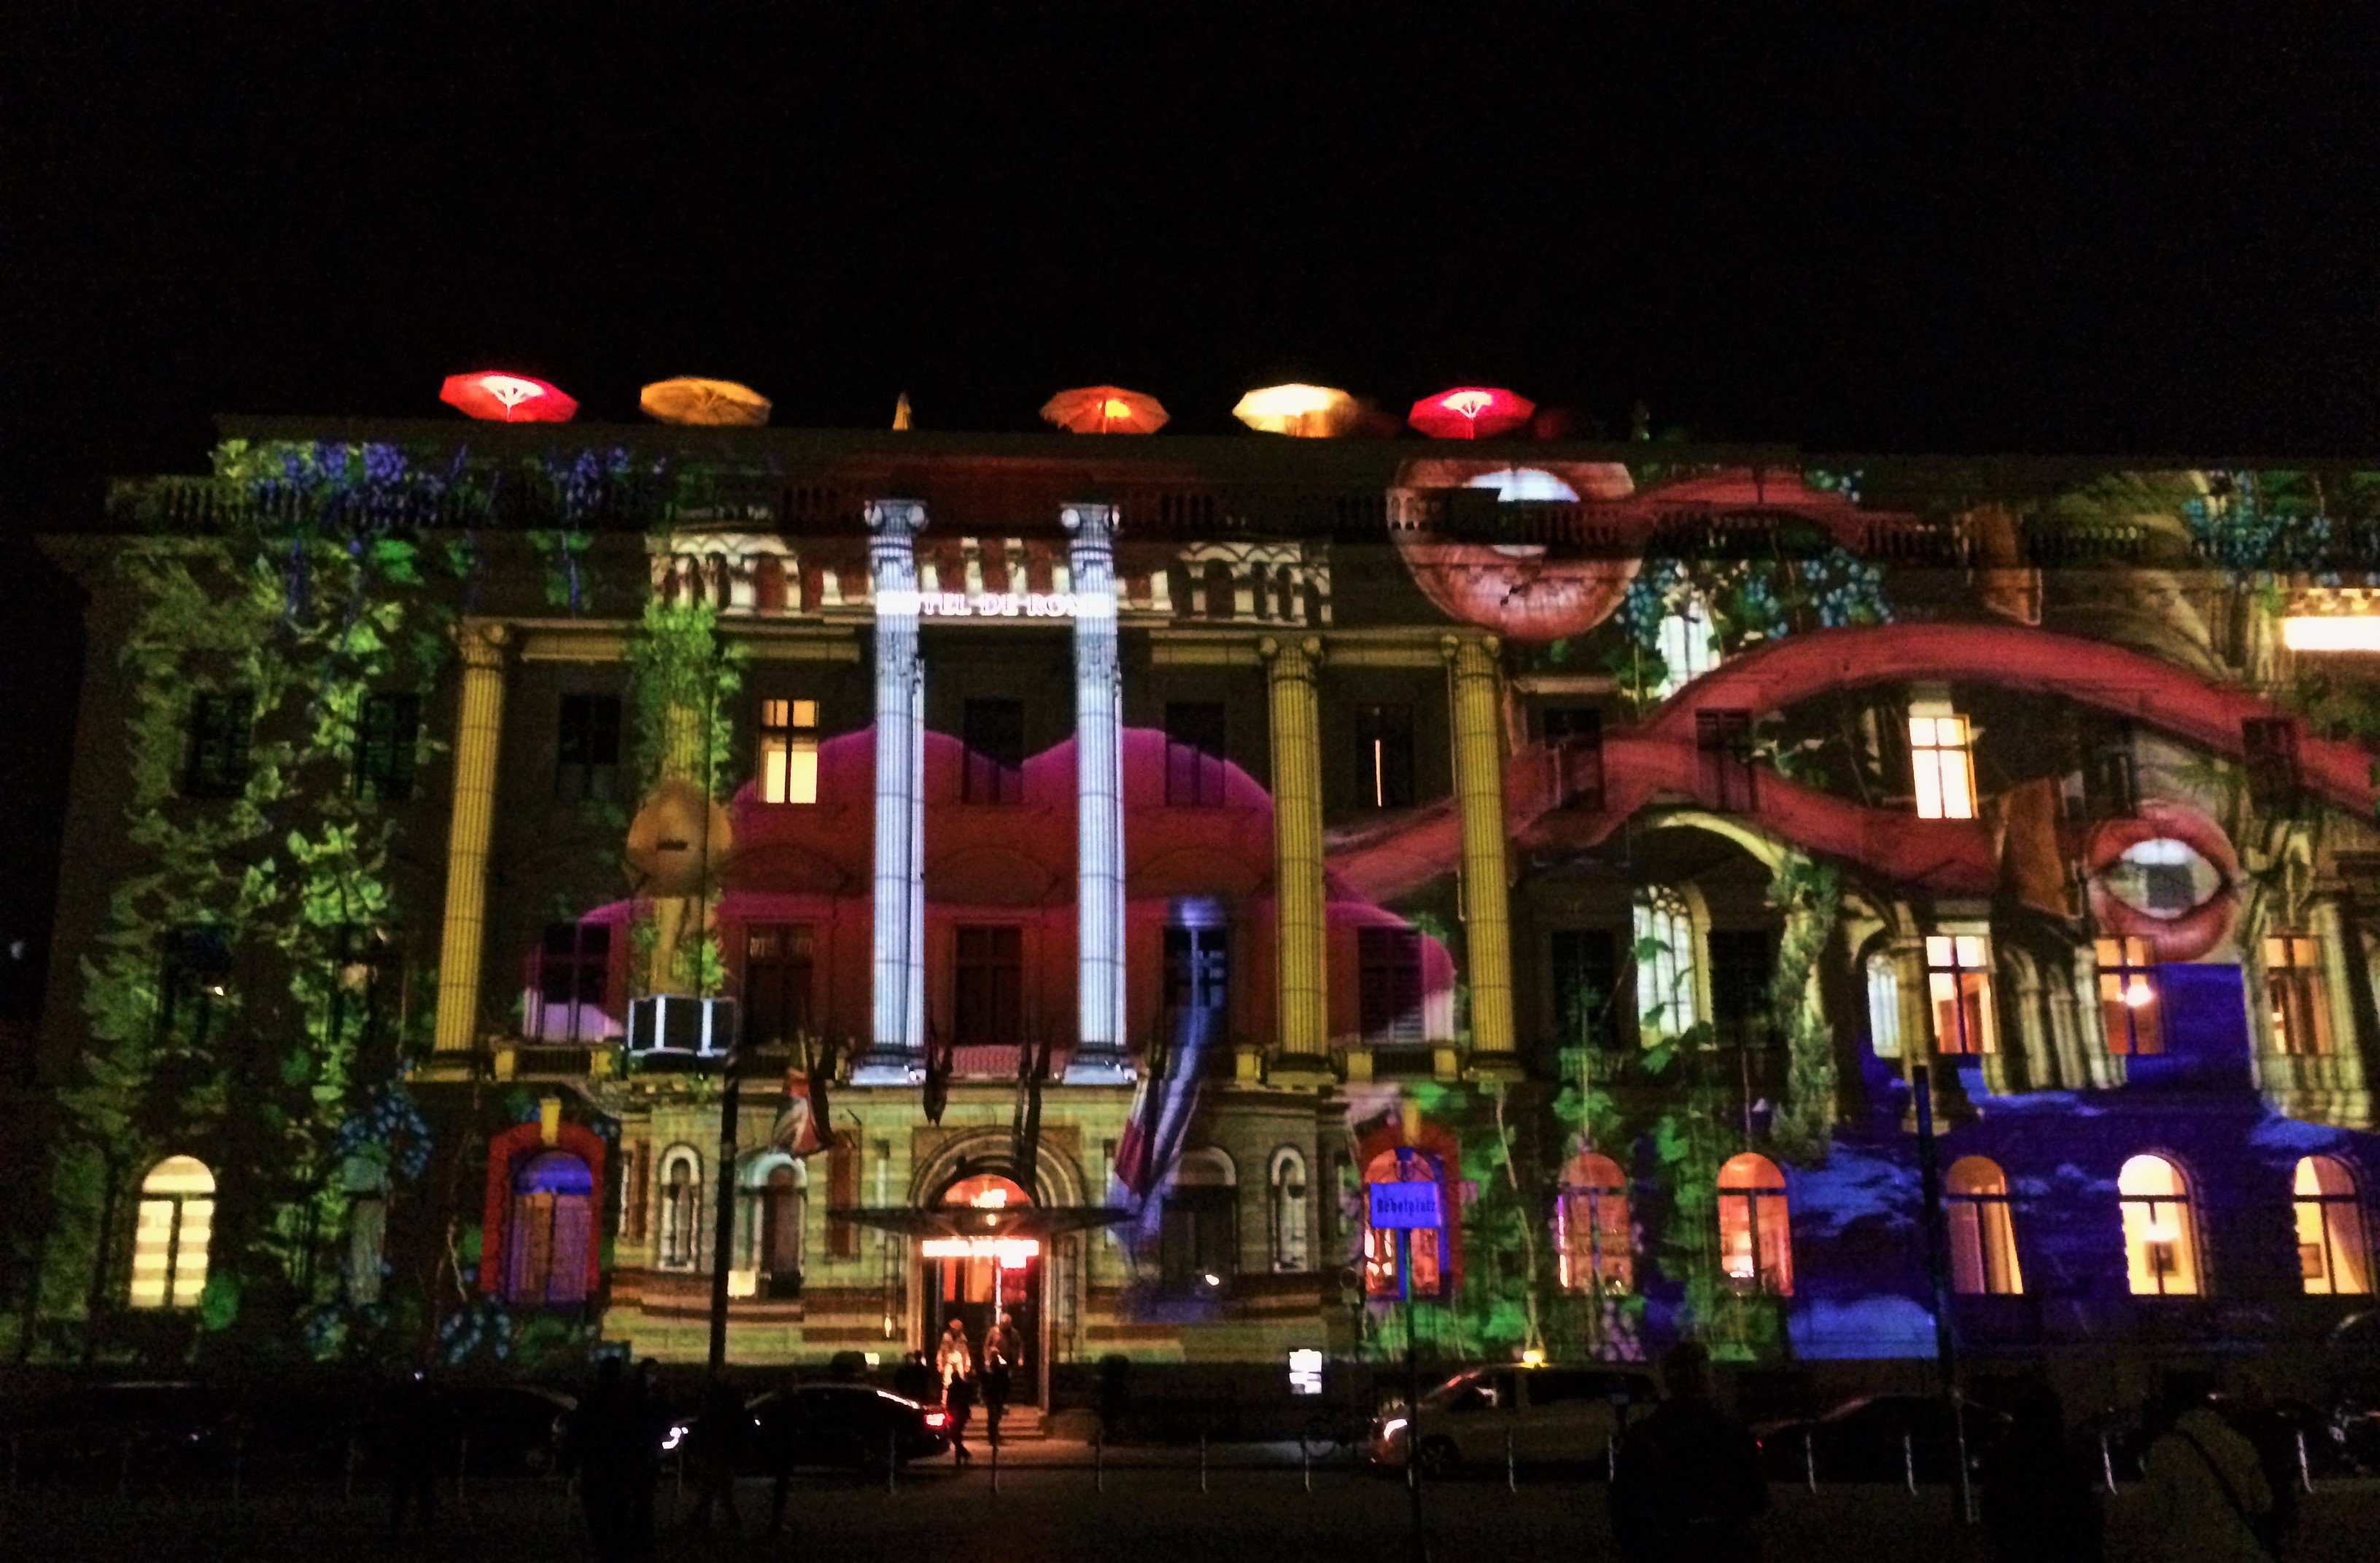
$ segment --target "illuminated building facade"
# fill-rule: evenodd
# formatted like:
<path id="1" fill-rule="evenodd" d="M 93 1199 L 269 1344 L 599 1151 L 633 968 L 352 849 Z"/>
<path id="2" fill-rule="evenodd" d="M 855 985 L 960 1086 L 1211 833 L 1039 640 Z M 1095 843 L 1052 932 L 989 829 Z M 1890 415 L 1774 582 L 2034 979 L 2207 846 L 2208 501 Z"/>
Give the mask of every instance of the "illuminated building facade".
<path id="1" fill-rule="evenodd" d="M 1256 1364 L 1383 1350 L 1397 1250 L 1365 1226 L 1365 1183 L 1424 1169 L 1458 1218 L 1411 1253 L 1439 1351 L 1633 1358 L 1690 1329 L 1765 1365 L 1922 1361 L 1935 1349 L 1912 1080 L 1925 1066 L 1941 1130 L 1943 1276 L 1971 1358 L 2107 1374 L 2252 1348 L 2299 1363 L 2371 1294 L 2380 908 L 2366 588 L 2380 517 L 2358 476 L 1809 459 L 1791 452 L 1366 441 L 1031 438 L 395 424 L 370 430 L 235 425 L 218 478 L 127 484 L 115 536 L 57 544 L 93 594 L 69 881 L 43 1063 L 65 1105 L 28 1349 L 180 1352 L 294 1317 L 321 1353 L 431 1340 L 453 1356 L 597 1335 L 670 1360 L 702 1354 L 714 1266 L 730 1270 L 730 1359 L 758 1364 L 926 1348 L 949 1317 L 1016 1316 L 1038 1390 L 1103 1356 Z M 306 1103 L 261 1131 L 237 1082 L 252 1075 Z M 747 1082 L 723 1181 L 719 1085 L 732 1057 Z"/>

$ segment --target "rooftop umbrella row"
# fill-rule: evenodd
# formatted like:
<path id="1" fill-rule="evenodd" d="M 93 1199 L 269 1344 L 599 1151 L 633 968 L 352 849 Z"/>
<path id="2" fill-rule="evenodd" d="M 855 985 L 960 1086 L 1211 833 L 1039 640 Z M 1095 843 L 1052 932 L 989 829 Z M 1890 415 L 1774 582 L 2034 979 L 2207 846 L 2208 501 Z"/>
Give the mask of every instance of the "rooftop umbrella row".
<path id="1" fill-rule="evenodd" d="M 1343 390 L 1289 382 L 1250 392 L 1232 409 L 1236 419 L 1257 430 L 1295 437 L 1328 437 L 1354 430 L 1366 418 L 1362 405 Z M 565 422 L 575 417 L 578 403 L 545 380 L 505 370 L 483 370 L 449 376 L 442 387 L 440 399 L 475 418 L 510 422 Z M 755 390 L 730 381 L 681 376 L 645 385 L 639 396 L 640 409 L 662 423 L 695 426 L 759 426 L 768 422 L 772 404 Z M 1535 403 L 1511 391 L 1494 387 L 1456 387 L 1413 403 L 1408 422 L 1433 438 L 1491 439 L 1527 424 L 1536 410 Z M 1043 419 L 1072 433 L 1152 434 L 1171 417 L 1155 396 L 1112 385 L 1096 385 L 1062 391 L 1039 409 Z M 907 401 L 903 396 L 894 427 L 907 428 Z"/>

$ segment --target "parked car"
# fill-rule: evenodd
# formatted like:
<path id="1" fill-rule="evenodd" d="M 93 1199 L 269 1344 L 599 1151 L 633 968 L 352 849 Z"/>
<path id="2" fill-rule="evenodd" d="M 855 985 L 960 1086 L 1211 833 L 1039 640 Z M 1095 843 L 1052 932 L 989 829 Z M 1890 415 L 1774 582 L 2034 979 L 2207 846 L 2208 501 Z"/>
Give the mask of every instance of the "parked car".
<path id="1" fill-rule="evenodd" d="M 89 1386 L 27 1407 L 9 1421 L 20 1469 L 51 1476 L 139 1480 L 177 1474 L 226 1462 L 243 1430 L 237 1404 L 228 1395 L 207 1385 L 178 1381 L 138 1381 Z"/>
<path id="2" fill-rule="evenodd" d="M 754 1434 L 745 1441 L 744 1467 L 747 1472 L 771 1471 L 785 1455 L 793 1466 L 832 1466 L 881 1471 L 888 1453 L 900 1464 L 941 1455 L 950 1447 L 949 1412 L 863 1384 L 824 1383 L 764 1393 L 747 1402 Z M 699 1414 L 674 1419 L 662 1437 L 662 1449 L 666 1456 L 695 1443 Z"/>
<path id="3" fill-rule="evenodd" d="M 1417 1415 L 1398 1405 L 1374 1420 L 1369 1439 L 1369 1457 L 1375 1466 L 1402 1468 L 1409 1448 L 1417 1448 L 1421 1471 L 1432 1478 L 1449 1477 L 1465 1466 L 1501 1466 L 1509 1454 L 1518 1464 L 1587 1463 L 1598 1470 L 1630 1408 L 1650 1408 L 1659 1399 L 1655 1384 L 1646 1374 L 1597 1366 L 1504 1364 L 1472 1368 L 1456 1374 L 1422 1394 Z"/>
<path id="4" fill-rule="evenodd" d="M 1957 1470 L 1961 1430 L 1947 1401 L 1937 1396 L 1883 1394 L 1852 1399 L 1816 1417 L 1763 1423 L 1752 1429 L 1761 1447 L 1764 1468 L 1772 1479 L 1802 1481 L 1813 1474 L 1821 1482 L 1902 1483 L 1912 1472 L 1919 1483 L 1941 1483 L 1952 1480 Z M 1970 1472 L 1978 1472 L 1984 1457 L 2009 1425 L 2007 1415 L 1966 1401 L 1962 1406 L 1963 1436 Z"/>
<path id="5" fill-rule="evenodd" d="M 567 1394 L 531 1385 L 468 1384 L 454 1388 L 450 1399 L 456 1432 L 465 1440 L 468 1469 L 475 1474 L 544 1474 L 556 1469 L 563 1456 L 568 1419 L 576 1408 L 576 1399 Z"/>

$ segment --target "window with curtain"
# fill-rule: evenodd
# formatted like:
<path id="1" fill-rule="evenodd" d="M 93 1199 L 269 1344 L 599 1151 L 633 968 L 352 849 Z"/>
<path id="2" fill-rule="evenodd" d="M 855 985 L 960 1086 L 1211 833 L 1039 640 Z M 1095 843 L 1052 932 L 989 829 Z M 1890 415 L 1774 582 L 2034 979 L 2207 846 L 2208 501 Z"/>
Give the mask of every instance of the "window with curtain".
<path id="1" fill-rule="evenodd" d="M 2345 1163 L 2332 1157 L 2309 1156 L 2297 1162 L 2293 1184 L 2296 1235 L 2303 1290 L 2309 1295 L 2369 1294 L 2373 1290 L 2371 1264 L 2359 1191 L 2353 1174 Z"/>
<path id="2" fill-rule="evenodd" d="M 1563 1168 L 1556 1209 L 1558 1278 L 1563 1289 L 1618 1296 L 1633 1290 L 1633 1242 L 1628 1196 L 1622 1169 L 1610 1157 L 1589 1151 L 1574 1156 Z"/>
<path id="3" fill-rule="evenodd" d="M 2136 1295 L 2195 1295 L 2203 1289 L 2189 1183 L 2180 1167 L 2162 1157 L 2143 1154 L 2128 1159 L 2119 1172 L 2119 1188 L 2130 1290 Z"/>
<path id="4" fill-rule="evenodd" d="M 1277 1272 L 1300 1272 L 1310 1268 L 1308 1242 L 1309 1206 L 1307 1165 L 1302 1153 L 1293 1146 L 1281 1146 L 1273 1153 L 1269 1169 L 1270 1253 L 1271 1268 Z"/>
<path id="5" fill-rule="evenodd" d="M 2009 1187 L 2003 1169 L 1989 1158 L 1971 1156 L 1956 1160 L 1945 1178 L 1953 1290 L 1962 1295 L 2015 1295 L 2023 1292 Z"/>
<path id="6" fill-rule="evenodd" d="M 1925 940 L 1937 1051 L 1945 1054 L 1977 1056 L 1997 1052 L 1996 1019 L 1991 992 L 1988 938 L 1981 934 L 1929 935 Z"/>
<path id="7" fill-rule="evenodd" d="M 141 1181 L 136 1215 L 128 1302 L 136 1309 L 195 1308 L 202 1295 L 208 1271 L 208 1253 L 216 1183 L 209 1168 L 192 1157 L 174 1156 L 153 1166 Z"/>
<path id="8" fill-rule="evenodd" d="M 1683 1033 L 1699 1021 L 1696 968 L 1696 942 L 1691 912 L 1682 897 L 1673 891 L 1657 887 L 1637 891 L 1633 910 L 1637 1011 L 1641 1040 L 1646 1047 Z"/>
<path id="9" fill-rule="evenodd" d="M 702 1177 L 700 1157 L 691 1146 L 678 1145 L 664 1154 L 662 1164 L 658 1263 L 664 1269 L 691 1270 L 698 1266 L 701 1244 Z"/>
<path id="10" fill-rule="evenodd" d="M 1717 1179 L 1721 1267 L 1730 1287 L 1742 1295 L 1791 1295 L 1793 1284 L 1787 1193 L 1782 1175 L 1773 1162 L 1755 1153 L 1742 1153 L 1723 1163 Z"/>
<path id="11" fill-rule="evenodd" d="M 2100 1007 L 2108 1052 L 2119 1055 L 2151 1056 L 2163 1053 L 2160 1001 L 2156 975 L 2145 940 L 2135 936 L 2095 940 Z"/>
<path id="12" fill-rule="evenodd" d="M 2265 991 L 2275 1048 L 2281 1053 L 2299 1057 L 2324 1056 L 2331 1052 L 2326 998 L 2323 987 L 2319 941 L 2305 934 L 2280 930 L 2264 939 Z"/>

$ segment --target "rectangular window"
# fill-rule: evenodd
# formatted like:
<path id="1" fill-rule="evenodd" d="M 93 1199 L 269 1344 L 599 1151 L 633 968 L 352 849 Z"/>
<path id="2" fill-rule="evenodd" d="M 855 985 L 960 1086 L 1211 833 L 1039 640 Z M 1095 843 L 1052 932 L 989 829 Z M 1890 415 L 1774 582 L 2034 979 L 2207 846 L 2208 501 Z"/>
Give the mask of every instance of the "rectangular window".
<path id="1" fill-rule="evenodd" d="M 744 1012 L 745 1041 L 750 1047 L 786 1046 L 812 1033 L 813 931 L 808 925 L 749 926 L 745 934 Z"/>
<path id="2" fill-rule="evenodd" d="M 394 803 L 409 801 L 413 794 L 420 720 L 419 697 L 413 693 L 391 692 L 367 695 L 359 710 L 355 752 L 354 791 L 358 797 Z"/>
<path id="3" fill-rule="evenodd" d="M 1415 798 L 1412 707 L 1405 705 L 1368 705 L 1358 708 L 1357 723 L 1366 794 L 1370 806 L 1383 810 L 1413 807 Z"/>
<path id="4" fill-rule="evenodd" d="M 208 799 L 237 797 L 245 790 L 250 772 L 250 740 L 253 719 L 253 697 L 247 691 L 200 694 L 191 700 L 181 793 L 184 797 Z"/>
<path id="5" fill-rule="evenodd" d="M 1990 986 L 1987 938 L 1980 934 L 1928 935 L 1925 941 L 1930 1001 L 1935 1020 L 1936 1048 L 1939 1053 L 1980 1056 L 1997 1051 L 1995 1016 Z"/>
<path id="6" fill-rule="evenodd" d="M 2156 978 L 2145 939 L 2135 937 L 2095 940 L 2100 1005 L 2108 1052 L 2127 1056 L 2151 1056 L 2162 1053 L 2161 1007 Z"/>
<path id="7" fill-rule="evenodd" d="M 381 1042 L 402 973 L 401 944 L 384 930 L 367 925 L 349 924 L 338 927 L 332 935 L 333 978 L 330 1036 L 370 1048 Z"/>
<path id="8" fill-rule="evenodd" d="M 1220 927 L 1169 927 L 1163 932 L 1165 1005 L 1170 1011 L 1200 1010 L 1220 1012 L 1227 1005 L 1228 968 L 1225 930 Z"/>
<path id="9" fill-rule="evenodd" d="M 1175 806 L 1217 806 L 1224 802 L 1225 721 L 1223 706 L 1217 703 L 1169 703 L 1165 709 L 1166 757 L 1166 803 Z"/>
<path id="10" fill-rule="evenodd" d="M 818 802 L 819 708 L 816 700 L 765 699 L 760 702 L 759 744 L 760 801 L 766 804 L 809 805 Z"/>
<path id="11" fill-rule="evenodd" d="M 2296 804 L 2301 783 L 2298 724 L 2290 718 L 2246 719 L 2242 723 L 2243 758 L 2250 800 L 2261 811 L 2287 810 Z"/>
<path id="12" fill-rule="evenodd" d="M 956 1042 L 963 1046 L 1018 1046 L 1023 1038 L 1022 970 L 1022 929 L 1014 926 L 962 927 L 956 930 Z"/>
<path id="13" fill-rule="evenodd" d="M 1752 712 L 1741 709 L 1700 710 L 1694 717 L 1702 800 L 1713 809 L 1728 813 L 1748 813 L 1755 810 L 1754 776 L 1752 766 Z"/>
<path id="14" fill-rule="evenodd" d="M 999 805 L 1022 802 L 1021 776 L 1025 744 L 1024 707 L 1021 701 L 1002 699 L 966 700 L 963 713 L 965 756 L 961 800 L 968 804 Z"/>
<path id="15" fill-rule="evenodd" d="M 1618 976 L 1614 938 L 1608 929 L 1560 929 L 1551 933 L 1549 961 L 1556 1033 L 1561 1046 L 1608 1048 L 1615 1045 Z"/>
<path id="16" fill-rule="evenodd" d="M 2325 1056 L 2332 1051 L 2326 1004 L 2322 977 L 2318 940 L 2301 933 L 2279 932 L 2265 938 L 2265 988 L 2275 1048 L 2290 1056 Z"/>
<path id="17" fill-rule="evenodd" d="M 1549 708 L 1542 713 L 1542 733 L 1554 767 L 1555 796 L 1558 806 L 1593 812 L 1603 809 L 1605 793 L 1600 712 L 1593 708 Z"/>
<path id="18" fill-rule="evenodd" d="M 2126 818 L 2137 813 L 2139 802 L 2137 765 L 2131 723 L 2108 718 L 2089 747 L 2085 778 L 2085 804 L 2093 818 Z"/>
<path id="19" fill-rule="evenodd" d="M 828 1163 L 830 1209 L 847 1209 L 859 1205 L 860 1160 L 858 1145 L 848 1130 L 834 1133 L 829 1145 Z M 829 1217 L 826 1227 L 827 1250 L 830 1259 L 847 1260 L 857 1257 L 859 1251 L 859 1227 L 855 1221 Z"/>
<path id="20" fill-rule="evenodd" d="M 1360 1028 L 1366 1044 L 1376 1047 L 1414 1047 L 1425 1043 L 1420 941 L 1418 929 L 1366 927 L 1358 930 Z"/>
<path id="21" fill-rule="evenodd" d="M 626 1242 L 640 1242 L 645 1239 L 650 1219 L 651 1152 L 650 1145 L 639 1143 L 627 1146 L 622 1172 L 622 1206 L 620 1236 Z"/>
<path id="22" fill-rule="evenodd" d="M 608 991 L 612 928 L 606 924 L 557 922 L 546 926 L 540 951 L 535 991 L 537 1001 L 528 1032 L 528 1039 L 567 1045 L 602 1041 L 608 1034 L 604 1006 Z"/>
<path id="23" fill-rule="evenodd" d="M 1908 723 L 1917 815 L 1927 819 L 1972 819 L 1976 816 L 1971 745 L 1972 736 L 1967 719 L 1935 702 L 1913 703 Z"/>
<path id="24" fill-rule="evenodd" d="M 554 797 L 564 801 L 608 800 L 617 794 L 622 703 L 618 695 L 577 693 L 561 695 L 558 709 L 558 759 Z"/>
<path id="25" fill-rule="evenodd" d="M 1214 1296 L 1236 1271 L 1235 1188 L 1229 1186 L 1186 1185 L 1171 1188 L 1164 1196 L 1159 1238 L 1160 1283 L 1166 1292 L 1177 1296 Z"/>
<path id="26" fill-rule="evenodd" d="M 1716 1040 L 1724 1047 L 1765 1048 L 1769 1040 L 1769 987 L 1775 970 L 1777 948 L 1776 937 L 1764 929 L 1710 929 L 1706 935 Z"/>
<path id="27" fill-rule="evenodd" d="M 209 1038 L 217 1013 L 226 999 L 233 961 L 227 937 L 222 929 L 204 924 L 175 929 L 165 936 L 161 952 L 158 1023 L 160 1046 L 202 1048 Z"/>

